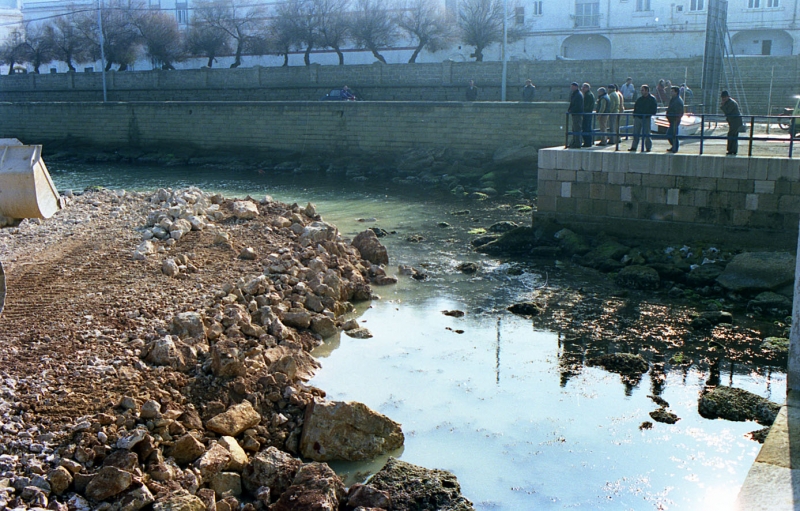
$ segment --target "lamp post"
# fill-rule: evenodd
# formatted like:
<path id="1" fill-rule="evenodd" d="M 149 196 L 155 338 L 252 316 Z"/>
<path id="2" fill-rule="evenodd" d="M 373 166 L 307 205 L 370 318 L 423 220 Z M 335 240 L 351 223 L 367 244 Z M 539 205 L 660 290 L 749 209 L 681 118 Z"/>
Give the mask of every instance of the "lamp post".
<path id="1" fill-rule="evenodd" d="M 508 18 L 507 13 L 507 8 L 508 0 L 503 0 L 503 30 L 502 53 L 502 67 L 501 90 L 501 101 L 506 102 L 507 75 L 507 22 Z"/>
<path id="2" fill-rule="evenodd" d="M 105 69 L 106 65 L 104 53 L 104 43 L 102 19 L 102 14 L 103 0 L 98 0 L 98 18 L 99 36 L 101 59 L 102 82 L 103 92 L 103 103 L 107 102 L 107 96 L 106 73 Z"/>

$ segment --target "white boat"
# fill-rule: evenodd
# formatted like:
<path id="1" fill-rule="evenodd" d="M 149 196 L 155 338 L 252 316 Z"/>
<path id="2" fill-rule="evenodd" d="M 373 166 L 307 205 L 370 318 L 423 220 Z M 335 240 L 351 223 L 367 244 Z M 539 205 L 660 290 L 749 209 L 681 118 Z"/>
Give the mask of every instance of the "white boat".
<path id="1" fill-rule="evenodd" d="M 701 125 L 701 118 L 692 114 L 684 114 L 679 125 L 678 131 L 678 135 L 683 136 L 692 136 L 699 133 Z M 669 126 L 669 123 L 665 114 L 662 113 L 651 117 L 651 131 L 658 133 L 665 134 Z"/>

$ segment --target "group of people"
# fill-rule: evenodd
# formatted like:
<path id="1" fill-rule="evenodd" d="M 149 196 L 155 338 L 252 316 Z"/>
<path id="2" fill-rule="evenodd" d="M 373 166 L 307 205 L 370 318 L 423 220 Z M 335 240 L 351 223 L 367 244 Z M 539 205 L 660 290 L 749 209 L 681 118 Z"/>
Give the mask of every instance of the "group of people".
<path id="1" fill-rule="evenodd" d="M 579 87 L 578 82 L 572 82 L 569 109 L 572 137 L 569 144 L 570 148 L 592 147 L 594 137 L 593 121 L 596 116 L 600 140 L 597 145 L 603 146 L 616 143 L 617 124 L 620 116 L 611 114 L 624 113 L 624 103 L 631 94 L 632 81 L 629 77 L 619 92 L 613 83 L 608 88 L 600 87 L 596 99 L 588 82 Z M 632 144 L 628 151 L 635 152 L 641 147 L 644 152 L 652 151 L 651 126 L 651 117 L 657 114 L 659 102 L 647 84 L 640 86 L 640 93 L 635 101 L 632 113 L 633 121 L 633 136 Z M 681 87 L 671 85 L 665 115 L 669 125 L 666 134 L 670 147 L 665 151 L 677 154 L 679 148 L 679 126 L 685 110 Z M 738 135 L 742 129 L 743 123 L 738 104 L 726 91 L 722 91 L 720 97 L 720 108 L 725 115 L 728 126 L 726 155 L 735 156 L 738 152 Z"/>
<path id="2" fill-rule="evenodd" d="M 671 93 L 673 86 L 670 80 L 660 78 L 654 91 L 651 93 L 656 99 L 658 106 L 668 106 L 672 98 Z M 639 97 L 636 87 L 634 86 L 632 77 L 628 77 L 620 89 L 626 102 L 632 103 Z M 685 82 L 678 87 L 678 94 L 686 106 L 693 101 L 693 92 Z"/>
<path id="3" fill-rule="evenodd" d="M 624 112 L 624 96 L 615 83 L 597 89 L 597 97 L 593 92 L 589 83 L 578 84 L 574 81 L 571 85 L 570 103 L 568 111 L 571 115 L 573 137 L 570 143 L 571 148 L 591 147 L 594 143 L 593 126 L 593 121 L 596 116 L 600 139 L 597 145 L 604 146 L 617 143 L 617 127 L 620 116 L 611 114 L 619 114 Z M 595 113 L 598 115 L 583 115 Z"/>
<path id="4" fill-rule="evenodd" d="M 536 88 L 531 79 L 527 79 L 522 89 L 521 93 L 523 102 L 533 102 L 536 94 Z M 474 80 L 469 80 L 469 81 L 465 97 L 466 101 L 477 101 L 479 92 L 479 88 L 475 85 Z"/>

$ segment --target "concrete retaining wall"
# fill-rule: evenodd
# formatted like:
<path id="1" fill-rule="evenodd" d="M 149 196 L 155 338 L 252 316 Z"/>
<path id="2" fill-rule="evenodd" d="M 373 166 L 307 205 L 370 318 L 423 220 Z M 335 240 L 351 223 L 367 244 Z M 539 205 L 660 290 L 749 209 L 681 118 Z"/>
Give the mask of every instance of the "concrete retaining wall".
<path id="1" fill-rule="evenodd" d="M 623 236 L 635 234 L 640 236 L 697 240 L 736 241 L 748 245 L 795 246 L 800 215 L 800 161 L 783 158 L 727 158 L 722 156 L 586 151 L 552 148 L 539 151 L 538 190 L 538 217 L 550 217 L 583 230 L 600 230 Z"/>
<path id="2" fill-rule="evenodd" d="M 184 147 L 228 151 L 267 151 L 275 149 L 329 153 L 359 153 L 391 154 L 419 148 L 447 148 L 457 153 L 472 150 L 493 151 L 500 149 L 532 145 L 536 148 L 563 144 L 565 103 L 537 103 L 525 104 L 503 103 L 369 102 L 151 102 L 140 103 L 0 103 L 0 137 L 15 137 L 27 143 L 44 143 L 65 140 L 102 147 Z"/>
<path id="3" fill-rule="evenodd" d="M 502 63 L 498 62 L 446 62 L 441 63 L 417 64 L 327 66 L 215 69 L 107 73 L 108 100 L 113 101 L 274 101 L 317 100 L 331 89 L 347 84 L 364 99 L 372 101 L 460 101 L 464 99 L 467 82 L 473 78 L 481 90 L 480 100 L 499 101 Z M 537 86 L 537 99 L 543 101 L 559 101 L 568 99 L 570 81 L 589 82 L 596 88 L 614 82 L 621 85 L 627 76 L 633 77 L 636 85 L 647 83 L 654 87 L 660 78 L 668 79 L 677 85 L 685 81 L 695 90 L 695 101 L 699 103 L 702 62 L 700 58 L 685 59 L 560 61 L 521 61 L 508 63 L 508 101 L 519 101 L 525 78 L 531 78 Z M 791 98 L 800 82 L 800 56 L 784 57 L 741 57 L 736 59 L 752 114 L 766 115 L 772 86 L 772 105 L 789 106 L 795 103 Z M 101 72 L 0 76 L 0 100 L 17 102 L 42 101 L 102 101 L 102 83 Z"/>

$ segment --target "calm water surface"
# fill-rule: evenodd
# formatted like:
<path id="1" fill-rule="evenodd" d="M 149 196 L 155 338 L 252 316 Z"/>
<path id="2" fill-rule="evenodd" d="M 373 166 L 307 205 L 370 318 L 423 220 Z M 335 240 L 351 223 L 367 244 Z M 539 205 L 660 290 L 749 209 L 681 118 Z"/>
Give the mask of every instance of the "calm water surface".
<path id="1" fill-rule="evenodd" d="M 696 367 L 668 372 L 662 396 L 681 419 L 676 425 L 655 424 L 652 430 L 638 430 L 656 407 L 647 396 L 657 376 L 648 374 L 627 394 L 619 376 L 590 367 L 563 381 L 558 362 L 568 348 L 557 333 L 537 327 L 536 322 L 505 313 L 506 306 L 527 298 L 536 287 L 547 284 L 547 267 L 531 267 L 521 276 L 509 276 L 507 264 L 470 252 L 468 230 L 505 219 L 529 223 L 529 215 L 487 204 L 417 192 L 399 192 L 386 185 L 337 184 L 305 176 L 270 177 L 250 172 L 235 173 L 211 168 L 158 168 L 49 164 L 51 174 L 58 187 L 78 190 L 93 185 L 133 190 L 193 186 L 230 195 L 261 197 L 266 194 L 288 203 L 314 202 L 325 220 L 336 224 L 348 238 L 372 225 L 396 232 L 382 240 L 390 252 L 390 274 L 402 263 L 428 271 L 432 279 L 422 283 L 400 275 L 398 285 L 374 289 L 383 298 L 365 306 L 359 319 L 375 336 L 370 339 L 333 338 L 315 352 L 324 367 L 311 383 L 326 390 L 330 399 L 358 400 L 402 423 L 407 440 L 403 451 L 394 454 L 409 462 L 452 471 L 458 476 L 464 494 L 481 510 L 571 509 L 702 510 L 729 509 L 760 446 L 743 435 L 761 426 L 755 424 L 705 420 L 697 414 L 697 398 L 709 373 Z M 742 368 L 723 373 L 722 381 L 782 402 L 785 395 L 785 375 Z M 380 460 L 372 464 L 337 463 L 335 467 L 350 483 L 380 466 Z M 455 267 L 466 260 L 482 265 L 476 277 L 463 275 Z M 451 308 L 468 312 L 464 318 L 447 317 L 440 312 Z M 404 241 L 412 233 L 426 238 L 421 244 Z M 469 209 L 470 215 L 450 214 Z M 437 226 L 444 220 L 450 227 Z"/>

